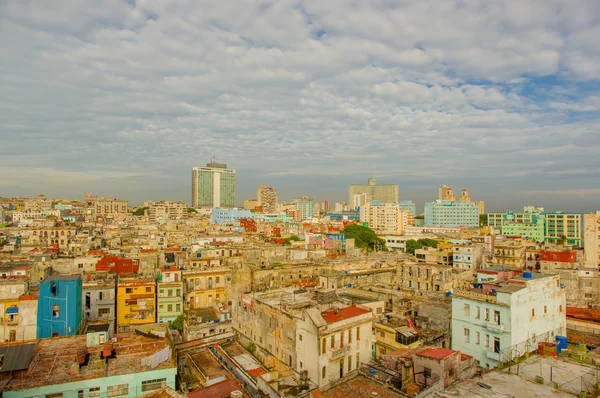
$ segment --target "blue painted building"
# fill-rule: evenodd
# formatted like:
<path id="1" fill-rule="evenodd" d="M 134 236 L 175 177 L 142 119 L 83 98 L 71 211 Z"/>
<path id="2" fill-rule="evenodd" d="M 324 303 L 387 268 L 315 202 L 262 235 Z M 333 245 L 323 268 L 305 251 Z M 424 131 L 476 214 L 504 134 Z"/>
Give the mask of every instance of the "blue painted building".
<path id="1" fill-rule="evenodd" d="M 416 204 L 409 200 L 402 200 L 398 202 L 398 206 L 399 206 L 401 210 L 409 211 L 412 213 L 413 217 L 417 215 L 416 210 Z"/>
<path id="2" fill-rule="evenodd" d="M 360 212 L 358 211 L 343 211 L 341 212 L 326 213 L 322 216 L 325 217 L 330 217 L 331 220 L 338 220 L 359 221 L 360 219 Z"/>
<path id="3" fill-rule="evenodd" d="M 479 206 L 472 202 L 454 202 L 441 200 L 425 203 L 424 222 L 424 226 L 453 227 L 465 226 L 466 227 L 475 227 L 479 226 Z"/>
<path id="4" fill-rule="evenodd" d="M 38 302 L 37 325 L 37 338 L 45 338 L 61 336 L 69 336 L 77 334 L 82 324 L 82 280 L 80 276 L 76 275 L 69 275 L 65 276 L 49 276 L 40 283 Z"/>
<path id="5" fill-rule="evenodd" d="M 218 224 L 233 223 L 231 224 L 237 225 L 239 219 L 247 218 L 251 218 L 252 214 L 250 210 L 240 209 L 236 208 L 226 209 L 220 209 L 216 208 L 212 210 L 211 217 L 211 222 Z"/>

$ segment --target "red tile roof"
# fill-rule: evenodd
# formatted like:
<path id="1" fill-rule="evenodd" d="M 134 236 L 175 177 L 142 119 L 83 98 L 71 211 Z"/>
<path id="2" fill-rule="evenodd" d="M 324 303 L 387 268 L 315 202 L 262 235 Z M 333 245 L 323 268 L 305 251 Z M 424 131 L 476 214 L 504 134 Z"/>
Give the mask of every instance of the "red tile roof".
<path id="1" fill-rule="evenodd" d="M 430 347 L 416 353 L 416 355 L 422 356 L 435 359 L 444 359 L 458 353 L 458 351 L 443 348 L 439 347 Z"/>
<path id="2" fill-rule="evenodd" d="M 226 380 L 207 387 L 189 392 L 187 395 L 188 398 L 222 398 L 229 397 L 232 391 L 238 390 L 242 391 L 242 389 L 238 382 L 231 380 Z"/>
<path id="3" fill-rule="evenodd" d="M 368 313 L 372 311 L 369 309 L 365 309 L 358 307 L 353 303 L 351 306 L 339 309 L 338 313 L 336 314 L 333 309 L 325 311 L 321 314 L 327 323 L 332 323 L 337 322 L 348 319 Z"/>
<path id="4" fill-rule="evenodd" d="M 246 371 L 255 379 L 259 378 L 257 377 L 263 374 L 268 373 L 266 370 L 260 367 L 258 368 L 256 368 L 248 370 Z"/>

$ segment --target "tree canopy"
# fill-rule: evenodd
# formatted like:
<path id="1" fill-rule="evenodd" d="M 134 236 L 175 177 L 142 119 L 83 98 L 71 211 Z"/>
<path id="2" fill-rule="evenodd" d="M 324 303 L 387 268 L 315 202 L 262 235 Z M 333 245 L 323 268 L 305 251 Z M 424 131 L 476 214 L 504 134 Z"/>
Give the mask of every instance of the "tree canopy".
<path id="1" fill-rule="evenodd" d="M 145 210 L 149 208 L 147 207 L 142 207 L 137 209 L 133 212 L 134 217 L 135 216 L 143 216 L 145 214 Z"/>
<path id="2" fill-rule="evenodd" d="M 176 330 L 180 332 L 178 333 L 183 333 L 183 329 L 184 317 L 183 315 L 179 315 L 171 324 L 171 328 Z"/>
<path id="3" fill-rule="evenodd" d="M 359 248 L 365 249 L 368 251 L 378 250 L 379 251 L 387 251 L 387 247 L 385 245 L 385 240 L 378 237 L 375 232 L 371 229 L 367 227 L 361 225 L 355 224 L 351 224 L 346 226 L 341 232 L 346 238 L 355 239 L 355 246 Z"/>
<path id="4" fill-rule="evenodd" d="M 186 210 L 188 214 L 197 214 L 197 211 L 193 208 L 187 208 Z"/>
<path id="5" fill-rule="evenodd" d="M 488 222 L 488 215 L 486 214 L 482 214 L 479 216 L 480 226 L 486 226 Z"/>
<path id="6" fill-rule="evenodd" d="M 424 247 L 431 247 L 436 248 L 439 242 L 437 240 L 426 238 L 421 238 L 423 239 L 415 240 L 408 240 L 406 243 L 406 252 L 410 254 L 414 254 L 416 250 L 420 249 Z"/>

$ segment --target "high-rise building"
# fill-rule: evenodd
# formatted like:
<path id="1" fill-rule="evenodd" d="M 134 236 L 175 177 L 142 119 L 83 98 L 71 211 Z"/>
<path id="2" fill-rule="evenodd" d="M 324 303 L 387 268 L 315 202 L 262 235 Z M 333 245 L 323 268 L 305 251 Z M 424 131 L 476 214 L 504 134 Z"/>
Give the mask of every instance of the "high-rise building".
<path id="1" fill-rule="evenodd" d="M 236 183 L 236 173 L 234 169 L 228 169 L 226 164 L 217 164 L 214 158 L 204 167 L 194 167 L 192 170 L 192 208 L 228 208 L 235 207 Z"/>
<path id="2" fill-rule="evenodd" d="M 391 184 L 377 185 L 375 177 L 369 177 L 367 185 L 357 184 L 349 184 L 349 202 L 352 206 L 354 203 L 355 194 L 366 193 L 366 199 L 365 203 L 368 203 L 372 201 L 388 202 L 398 203 L 398 184 Z"/>
<path id="3" fill-rule="evenodd" d="M 581 214 L 575 213 L 565 213 L 561 211 L 550 213 L 543 213 L 545 216 L 545 241 L 551 243 L 559 243 L 564 235 L 566 238 L 566 243 L 573 246 L 580 247 L 582 242 L 581 235 Z"/>
<path id="4" fill-rule="evenodd" d="M 455 202 L 456 198 L 451 187 L 445 186 L 447 185 L 441 185 L 439 189 L 439 195 L 438 199 L 442 201 Z"/>
<path id="5" fill-rule="evenodd" d="M 324 213 L 327 213 L 329 210 L 329 204 L 327 200 L 324 200 L 322 203 L 322 209 Z"/>
<path id="6" fill-rule="evenodd" d="M 276 212 L 277 208 L 277 198 L 276 189 L 272 187 L 269 187 L 263 184 L 258 187 L 257 196 L 259 204 L 262 208 L 262 211 L 266 213 L 272 213 Z"/>
<path id="7" fill-rule="evenodd" d="M 584 215 L 584 239 L 585 261 L 585 266 L 593 268 L 600 268 L 600 209 L 594 213 Z"/>
<path id="8" fill-rule="evenodd" d="M 360 221 L 368 223 L 368 227 L 380 234 L 403 235 L 404 227 L 408 225 L 409 218 L 412 218 L 412 214 L 407 211 L 403 211 L 398 204 L 378 202 L 373 201 L 360 207 Z"/>
<path id="9" fill-rule="evenodd" d="M 313 218 L 314 210 L 314 203 L 313 199 L 305 196 L 304 196 L 294 199 L 298 213 L 299 220 L 305 220 Z"/>
<path id="10" fill-rule="evenodd" d="M 485 202 L 483 200 L 474 202 L 478 207 L 479 209 L 479 214 L 481 215 L 485 214 Z"/>
<path id="11" fill-rule="evenodd" d="M 425 212 L 424 226 L 431 226 L 454 227 L 460 226 L 471 227 L 475 227 L 479 225 L 479 209 L 473 202 L 454 202 L 441 200 L 425 203 Z"/>

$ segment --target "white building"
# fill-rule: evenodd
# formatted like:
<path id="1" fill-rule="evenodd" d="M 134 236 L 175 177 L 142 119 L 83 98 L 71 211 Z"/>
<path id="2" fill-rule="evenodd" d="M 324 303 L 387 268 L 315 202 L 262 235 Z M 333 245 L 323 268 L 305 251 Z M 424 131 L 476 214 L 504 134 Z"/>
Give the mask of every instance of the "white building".
<path id="1" fill-rule="evenodd" d="M 387 234 L 402 235 L 404 232 L 404 228 L 408 226 L 408 222 L 411 217 L 411 213 L 403 210 L 397 204 L 393 203 L 371 202 L 360 207 L 360 222 L 367 222 L 369 227 L 380 234 Z"/>
<path id="2" fill-rule="evenodd" d="M 586 267 L 599 268 L 600 266 L 600 209 L 596 213 L 588 214 L 584 214 L 584 239 L 585 261 Z"/>
<path id="3" fill-rule="evenodd" d="M 235 207 L 236 187 L 236 171 L 227 167 L 227 165 L 216 163 L 215 158 L 204 167 L 194 167 L 192 170 L 192 208 L 228 208 Z"/>
<path id="4" fill-rule="evenodd" d="M 526 272 L 521 276 L 510 279 L 506 282 L 499 282 L 494 285 L 484 283 L 482 288 L 467 291 L 455 290 L 452 299 L 452 348 L 475 357 L 481 367 L 494 368 L 500 363 L 536 350 L 539 342 L 546 341 L 554 342 L 557 336 L 566 336 L 566 310 L 565 291 L 560 287 L 559 276 Z"/>
<path id="5" fill-rule="evenodd" d="M 372 342 L 372 328 L 373 314 L 370 308 L 354 305 L 343 308 L 335 307 L 323 312 L 315 307 L 309 309 L 303 314 L 303 318 L 297 322 L 296 339 L 297 371 L 306 370 L 310 379 L 321 388 L 339 380 L 347 374 L 358 369 L 361 363 L 366 363 L 371 360 Z"/>
<path id="6" fill-rule="evenodd" d="M 294 199 L 294 202 L 298 211 L 300 220 L 308 220 L 313 218 L 314 212 L 314 202 L 312 198 L 306 197 L 305 196 Z"/>
<path id="7" fill-rule="evenodd" d="M 478 269 L 481 267 L 483 260 L 483 245 L 469 244 L 467 245 L 455 245 L 453 248 L 453 268 L 464 269 Z"/>

